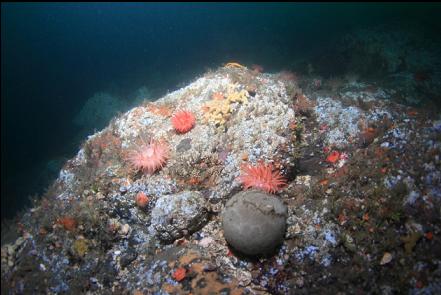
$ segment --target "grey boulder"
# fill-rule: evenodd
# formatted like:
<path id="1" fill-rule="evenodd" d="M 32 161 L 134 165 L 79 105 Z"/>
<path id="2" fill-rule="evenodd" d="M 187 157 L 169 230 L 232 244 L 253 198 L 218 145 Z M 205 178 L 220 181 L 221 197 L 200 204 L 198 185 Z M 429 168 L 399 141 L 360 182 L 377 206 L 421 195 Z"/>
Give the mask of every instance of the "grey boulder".
<path id="1" fill-rule="evenodd" d="M 286 229 L 286 221 L 288 213 L 287 208 L 280 199 L 272 195 L 259 191 L 251 190 L 241 192 L 233 196 L 226 204 L 225 209 L 222 214 L 222 221 L 225 239 L 232 247 L 242 253 L 247 255 L 270 254 L 283 241 Z"/>

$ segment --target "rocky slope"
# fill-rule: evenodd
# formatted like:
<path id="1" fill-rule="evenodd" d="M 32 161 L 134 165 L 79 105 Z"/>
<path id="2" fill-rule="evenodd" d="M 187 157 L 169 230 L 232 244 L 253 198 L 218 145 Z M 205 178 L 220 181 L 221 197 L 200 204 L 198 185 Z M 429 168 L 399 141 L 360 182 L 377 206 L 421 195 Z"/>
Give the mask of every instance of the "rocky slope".
<path id="1" fill-rule="evenodd" d="M 440 227 L 441 189 L 440 157 L 441 145 L 441 118 L 434 110 L 412 108 L 393 102 L 394 89 L 382 89 L 376 85 L 348 79 L 320 81 L 313 77 L 300 77 L 291 73 L 267 74 L 232 63 L 204 75 L 186 87 L 169 94 L 153 103 L 145 103 L 116 118 L 103 130 L 89 137 L 76 156 L 65 164 L 57 180 L 35 206 L 18 219 L 14 237 L 2 232 L 2 294 L 38 293 L 145 294 L 259 294 L 318 293 L 441 293 Z M 221 217 L 227 200 L 244 189 L 239 177 L 244 164 L 254 165 L 268 163 L 286 179 L 287 185 L 273 194 L 288 207 L 285 238 L 272 255 L 247 257 L 230 248 L 224 238 Z M 165 141 L 171 152 L 164 167 L 149 175 L 132 169 L 128 162 L 128 154 L 138 145 L 150 139 Z M 194 128 L 184 134 L 175 132 L 170 118 L 179 110 L 191 111 L 197 119 Z M 142 204 L 136 202 L 139 194 L 147 197 Z"/>

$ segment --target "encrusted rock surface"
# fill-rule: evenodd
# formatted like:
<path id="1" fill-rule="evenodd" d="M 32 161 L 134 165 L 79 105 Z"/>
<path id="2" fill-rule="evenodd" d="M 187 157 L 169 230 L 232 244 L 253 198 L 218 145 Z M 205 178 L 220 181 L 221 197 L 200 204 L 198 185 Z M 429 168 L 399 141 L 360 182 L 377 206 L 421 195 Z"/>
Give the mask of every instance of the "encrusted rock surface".
<path id="1" fill-rule="evenodd" d="M 209 292 L 239 294 L 360 294 L 370 290 L 374 293 L 437 294 L 441 293 L 440 219 L 441 197 L 441 117 L 433 106 L 414 108 L 394 102 L 396 88 L 390 89 L 368 81 L 343 76 L 323 81 L 314 72 L 266 74 L 234 64 L 207 73 L 190 84 L 153 102 L 147 102 L 117 117 L 103 130 L 89 137 L 76 156 L 64 165 L 55 183 L 34 206 L 16 219 L 9 228 L 2 224 L 1 287 L 4 294 L 202 294 Z M 287 206 L 286 233 L 273 231 L 274 219 L 264 210 L 241 213 L 232 220 L 264 222 L 261 233 L 248 239 L 247 243 L 279 233 L 273 238 L 282 243 L 271 255 L 249 258 L 232 251 L 225 238 L 234 244 L 221 221 L 222 212 L 226 215 L 235 204 L 242 204 L 253 192 L 239 193 L 246 198 L 232 197 L 244 189 L 239 179 L 242 164 L 256 164 L 261 161 L 272 164 L 288 183 L 271 198 Z M 131 170 L 126 158 L 139 139 L 164 139 L 170 147 L 170 157 L 163 168 L 150 175 Z M 173 112 L 183 109 L 193 112 L 196 118 L 196 126 L 186 134 L 177 134 L 170 121 Z M 145 195 L 145 204 L 139 207 L 135 201 L 138 194 Z M 242 250 L 249 253 L 267 252 L 260 247 Z M 279 218 L 280 230 L 285 219 Z"/>
<path id="2" fill-rule="evenodd" d="M 193 191 L 186 191 L 179 193 L 170 195 L 166 195 L 157 201 L 151 213 L 151 227 L 159 239 L 166 242 L 172 242 L 186 234 L 190 234 L 197 230 L 206 223 L 208 215 L 207 204 L 206 200 L 199 192 Z"/>

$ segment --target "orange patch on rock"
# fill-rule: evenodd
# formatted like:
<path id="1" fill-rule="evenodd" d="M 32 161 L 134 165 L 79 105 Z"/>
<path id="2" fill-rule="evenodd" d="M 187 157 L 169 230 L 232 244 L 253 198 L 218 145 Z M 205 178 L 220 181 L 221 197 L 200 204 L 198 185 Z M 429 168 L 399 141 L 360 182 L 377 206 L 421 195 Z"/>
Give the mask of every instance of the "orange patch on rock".
<path id="1" fill-rule="evenodd" d="M 340 153 L 337 151 L 333 151 L 327 156 L 326 161 L 330 163 L 334 163 L 338 161 L 340 157 Z"/>
<path id="2" fill-rule="evenodd" d="M 147 106 L 147 110 L 152 113 L 165 117 L 167 117 L 171 116 L 172 112 L 170 108 L 166 106 L 157 105 L 153 104 L 148 104 Z"/>
<path id="3" fill-rule="evenodd" d="M 433 239 L 433 233 L 432 232 L 429 232 L 425 233 L 425 235 L 426 239 L 431 240 Z"/>
<path id="4" fill-rule="evenodd" d="M 138 207 L 143 208 L 148 205 L 149 200 L 148 196 L 143 192 L 139 192 L 136 196 L 136 203 Z"/>
<path id="5" fill-rule="evenodd" d="M 71 217 L 63 217 L 59 219 L 58 218 L 57 223 L 63 226 L 65 230 L 72 231 L 73 231 L 76 229 L 77 225 L 77 223 L 75 219 Z"/>
<path id="6" fill-rule="evenodd" d="M 175 280 L 179 282 L 183 280 L 185 278 L 186 274 L 186 269 L 182 267 L 179 268 L 174 272 L 172 276 Z"/>
<path id="7" fill-rule="evenodd" d="M 198 177 L 192 177 L 188 180 L 188 184 L 191 185 L 198 185 L 202 183 L 201 179 Z"/>
<path id="8" fill-rule="evenodd" d="M 290 122 L 288 127 L 292 130 L 295 130 L 297 127 L 297 122 L 295 121 L 291 121 L 293 122 Z"/>
<path id="9" fill-rule="evenodd" d="M 197 259 L 200 258 L 200 254 L 197 252 L 193 251 L 189 251 L 179 259 L 180 264 L 183 265 L 187 265 L 191 263 Z"/>
<path id="10" fill-rule="evenodd" d="M 319 181 L 319 184 L 323 186 L 327 185 L 329 181 L 327 180 L 329 179 L 323 179 Z"/>
<path id="11" fill-rule="evenodd" d="M 363 214 L 362 220 L 367 222 L 368 220 L 369 222 L 369 215 L 370 214 L 367 213 Z"/>
<path id="12" fill-rule="evenodd" d="M 345 214 L 339 214 L 338 218 L 337 218 L 339 222 L 340 225 L 344 225 L 347 221 L 348 220 Z"/>
<path id="13" fill-rule="evenodd" d="M 376 137 L 378 132 L 377 131 L 376 129 L 370 127 L 365 129 L 361 132 L 359 136 L 361 143 L 365 146 L 367 146 L 373 142 Z"/>

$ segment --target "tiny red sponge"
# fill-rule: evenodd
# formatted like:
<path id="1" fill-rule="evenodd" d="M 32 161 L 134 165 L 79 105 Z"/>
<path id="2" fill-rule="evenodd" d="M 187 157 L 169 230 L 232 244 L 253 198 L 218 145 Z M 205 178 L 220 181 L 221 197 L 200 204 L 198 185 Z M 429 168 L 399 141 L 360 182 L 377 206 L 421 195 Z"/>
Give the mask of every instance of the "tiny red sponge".
<path id="1" fill-rule="evenodd" d="M 147 195 L 143 192 L 141 190 L 136 196 L 136 203 L 139 207 L 143 208 L 146 207 L 149 201 L 149 199 Z"/>
<path id="2" fill-rule="evenodd" d="M 192 112 L 186 111 L 177 111 L 179 112 L 175 113 L 171 120 L 173 126 L 178 133 L 185 133 L 189 131 L 194 127 L 196 120 L 195 121 L 195 117 Z"/>
<path id="3" fill-rule="evenodd" d="M 175 280 L 179 282 L 183 280 L 185 278 L 186 274 L 186 269 L 182 267 L 178 268 L 172 275 L 172 276 Z"/>
<path id="4" fill-rule="evenodd" d="M 334 163 L 338 161 L 340 158 L 340 153 L 337 151 L 333 151 L 327 156 L 326 161 L 330 163 Z"/>

